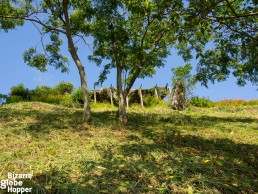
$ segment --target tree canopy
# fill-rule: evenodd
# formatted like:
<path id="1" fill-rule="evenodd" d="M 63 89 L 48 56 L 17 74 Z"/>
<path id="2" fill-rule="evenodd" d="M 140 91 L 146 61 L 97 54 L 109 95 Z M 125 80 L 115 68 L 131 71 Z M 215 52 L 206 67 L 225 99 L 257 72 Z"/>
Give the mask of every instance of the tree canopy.
<path id="1" fill-rule="evenodd" d="M 68 72 L 68 57 L 64 56 L 61 51 L 61 47 L 64 41 L 67 41 L 68 45 L 67 49 L 71 55 L 71 56 L 79 71 L 84 102 L 84 117 L 86 121 L 90 121 L 91 119 L 89 99 L 88 90 L 85 71 L 84 72 L 84 67 L 79 56 L 78 56 L 74 38 L 78 37 L 86 43 L 85 39 L 84 39 L 87 34 L 87 22 L 91 13 L 89 1 L 85 0 L 76 1 L 64 0 L 51 1 L 47 0 L 38 1 L 26 0 L 19 1 L 13 0 L 5 0 L 0 3 L 0 29 L 4 29 L 6 31 L 15 28 L 16 25 L 21 25 L 26 21 L 30 21 L 38 30 L 41 36 L 42 48 L 34 47 L 29 48 L 24 54 L 24 60 L 29 66 L 34 67 L 41 71 L 47 71 L 47 65 L 51 65 L 63 72 Z M 49 42 L 44 41 L 44 36 L 48 36 Z M 83 24 L 77 25 L 79 20 Z"/>
<path id="2" fill-rule="evenodd" d="M 237 83 L 242 86 L 246 84 L 246 81 L 250 81 L 254 84 L 258 84 L 258 5 L 258 0 L 247 0 L 243 1 L 239 0 L 218 0 L 214 1 L 196 0 L 189 0 L 190 7 L 192 11 L 191 12 L 199 16 L 202 21 L 206 24 L 210 24 L 212 32 L 212 38 L 213 48 L 198 53 L 197 57 L 201 58 L 200 59 L 197 70 L 198 72 L 198 78 L 205 86 L 210 81 L 214 82 L 215 80 L 221 81 L 225 80 L 231 73 L 236 77 L 238 81 Z"/>

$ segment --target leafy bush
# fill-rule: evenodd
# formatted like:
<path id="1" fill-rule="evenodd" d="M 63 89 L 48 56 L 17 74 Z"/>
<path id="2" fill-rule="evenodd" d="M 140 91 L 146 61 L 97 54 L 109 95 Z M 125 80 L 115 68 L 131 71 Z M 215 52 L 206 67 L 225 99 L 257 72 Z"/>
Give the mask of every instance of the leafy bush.
<path id="1" fill-rule="evenodd" d="M 48 86 L 37 86 L 35 90 L 31 90 L 31 96 L 42 96 L 54 94 L 54 92 L 53 88 L 52 88 Z"/>
<path id="2" fill-rule="evenodd" d="M 67 95 L 55 95 L 49 94 L 51 95 L 34 96 L 32 96 L 31 101 L 35 101 L 48 103 L 53 104 L 61 104 L 61 102 L 65 100 L 67 97 Z"/>
<path id="3" fill-rule="evenodd" d="M 75 103 L 83 104 L 83 96 L 81 88 L 77 89 L 72 95 L 72 101 Z"/>
<path id="4" fill-rule="evenodd" d="M 74 107 L 78 108 L 82 106 L 81 104 L 77 102 L 73 102 L 73 98 L 72 95 L 65 95 L 64 99 L 61 99 L 63 100 L 59 103 L 64 106 L 68 107 L 72 108 L 70 107 L 76 108 Z"/>
<path id="5" fill-rule="evenodd" d="M 61 82 L 53 88 L 55 94 L 63 95 L 66 94 L 71 94 L 74 90 L 74 85 L 72 83 L 68 82 Z"/>
<path id="6" fill-rule="evenodd" d="M 207 108 L 211 107 L 213 104 L 214 103 L 210 100 L 205 98 L 200 98 L 197 96 L 193 97 L 190 99 L 190 104 L 193 106 Z"/>
<path id="7" fill-rule="evenodd" d="M 144 106 L 149 107 L 154 106 L 165 103 L 161 100 L 161 99 L 154 96 L 148 95 L 147 95 L 143 97 L 143 102 Z"/>
<path id="8" fill-rule="evenodd" d="M 24 98 L 22 96 L 13 95 L 9 96 L 6 100 L 7 105 L 9 103 L 13 103 L 20 102 L 24 101 Z"/>
<path id="9" fill-rule="evenodd" d="M 30 99 L 30 90 L 26 88 L 25 88 L 23 84 L 19 84 L 19 85 L 11 87 L 11 90 L 10 97 L 13 96 L 20 96 L 23 101 L 26 101 Z M 14 97 L 15 100 L 15 98 L 19 99 L 16 97 Z"/>

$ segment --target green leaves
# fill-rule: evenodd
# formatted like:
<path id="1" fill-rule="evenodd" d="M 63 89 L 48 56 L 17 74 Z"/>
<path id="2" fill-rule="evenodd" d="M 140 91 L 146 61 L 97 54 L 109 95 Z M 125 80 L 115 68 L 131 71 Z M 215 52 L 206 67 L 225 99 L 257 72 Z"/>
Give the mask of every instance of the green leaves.
<path id="1" fill-rule="evenodd" d="M 201 27 L 201 32 L 205 34 L 209 31 L 212 32 L 211 40 L 213 41 L 212 49 L 202 52 L 198 52 L 196 58 L 201 58 L 199 62 L 197 71 L 198 73 L 197 77 L 205 86 L 210 81 L 224 81 L 232 73 L 237 79 L 238 85 L 243 86 L 248 80 L 254 84 L 258 84 L 258 70 L 257 66 L 258 62 L 258 50 L 257 33 L 258 35 L 257 26 L 258 22 L 257 3 L 255 0 L 245 1 L 235 0 L 237 1 L 226 1 L 222 3 L 214 1 L 213 2 L 209 1 L 196 0 L 192 2 L 191 6 L 194 7 L 194 11 L 202 17 L 204 22 L 201 26 L 210 26 L 206 29 Z"/>
<path id="2" fill-rule="evenodd" d="M 47 71 L 46 66 L 48 61 L 47 58 L 44 53 L 36 53 L 36 49 L 35 48 L 32 48 L 28 49 L 28 50 L 24 52 L 23 56 L 24 58 L 24 62 L 28 64 L 30 67 L 34 67 L 43 72 Z"/>
<path id="3" fill-rule="evenodd" d="M 195 77 L 191 75 L 192 66 L 189 64 L 184 65 L 186 66 L 180 66 L 171 69 L 173 73 L 172 81 L 172 85 L 174 86 L 180 83 L 181 84 L 183 85 L 188 93 L 190 93 L 196 83 Z"/>
<path id="4" fill-rule="evenodd" d="M 61 54 L 60 53 L 60 48 L 62 44 L 63 40 L 59 37 L 59 33 L 57 32 L 51 31 L 53 32 L 49 32 L 50 40 L 51 42 L 43 47 L 43 52 L 37 52 L 36 48 L 31 48 L 24 52 L 24 62 L 28 64 L 30 67 L 34 67 L 43 72 L 47 71 L 47 65 L 49 65 L 53 66 L 57 69 L 61 69 L 61 73 L 68 72 L 69 70 L 67 66 L 67 65 L 69 61 L 67 57 Z"/>

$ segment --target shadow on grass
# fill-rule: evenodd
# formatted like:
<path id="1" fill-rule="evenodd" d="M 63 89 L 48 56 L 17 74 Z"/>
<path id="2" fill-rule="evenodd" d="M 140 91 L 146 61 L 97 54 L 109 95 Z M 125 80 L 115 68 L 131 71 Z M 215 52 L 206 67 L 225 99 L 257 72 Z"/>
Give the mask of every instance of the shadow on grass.
<path id="1" fill-rule="evenodd" d="M 227 139 L 219 139 L 207 140 L 199 137 L 187 136 L 183 136 L 175 132 L 174 134 L 163 138 L 162 143 L 154 139 L 153 143 L 146 144 L 140 142 L 136 143 L 132 138 L 131 142 L 115 148 L 106 146 L 102 153 L 102 159 L 100 162 L 92 161 L 83 161 L 84 167 L 81 172 L 85 174 L 84 181 L 89 192 L 94 193 L 100 193 L 104 191 L 110 193 L 187 193 L 190 185 L 194 191 L 205 193 L 253 193 L 257 192 L 258 184 L 257 180 L 258 174 L 258 146 L 241 144 L 237 144 Z"/>
<path id="2" fill-rule="evenodd" d="M 91 148 L 99 152 L 103 159 L 94 161 L 90 160 L 79 161 L 82 166 L 80 172 L 81 176 L 74 179 L 69 175 L 72 173 L 62 170 L 53 170 L 36 175 L 30 183 L 36 191 L 44 193 L 163 193 L 189 193 L 193 190 L 200 193 L 254 193 L 258 192 L 258 145 L 236 143 L 228 139 L 206 139 L 201 137 L 181 134 L 175 126 L 212 126 L 224 122 L 239 122 L 244 123 L 257 122 L 257 119 L 241 118 L 225 118 L 204 116 L 198 117 L 176 114 L 170 115 L 146 114 L 128 113 L 129 119 L 128 125 L 124 127 L 139 134 L 125 134 L 127 140 L 123 143 L 118 145 L 106 145 L 104 146 L 96 144 Z M 34 118 L 35 122 L 21 127 L 23 129 L 35 135 L 40 132 L 46 134 L 53 130 L 67 129 L 80 130 L 85 130 L 84 126 L 80 124 L 82 117 L 82 111 L 78 110 L 70 112 L 69 109 L 60 109 L 60 111 L 44 112 L 32 110 L 16 111 L 12 110 L 0 111 L 1 119 L 11 122 L 13 117 L 20 122 L 24 118 L 29 117 Z M 106 127 L 110 130 L 119 130 L 121 126 L 114 119 L 115 113 L 111 111 L 105 112 L 93 112 L 94 119 L 91 125 L 95 127 Z M 173 125 L 167 126 L 168 123 L 173 123 Z"/>
<path id="3" fill-rule="evenodd" d="M 58 170 L 53 168 L 52 170 L 41 172 L 43 173 L 33 175 L 32 179 L 18 179 L 22 181 L 23 181 L 22 187 L 25 188 L 32 188 L 32 192 L 30 193 L 37 194 L 78 194 L 83 194 L 87 192 L 87 191 L 84 187 L 77 183 L 75 179 L 74 178 L 70 176 L 68 172 L 64 170 Z M 7 192 L 7 189 L 3 190 L 0 190 L 0 193 L 9 193 L 11 192 Z"/>

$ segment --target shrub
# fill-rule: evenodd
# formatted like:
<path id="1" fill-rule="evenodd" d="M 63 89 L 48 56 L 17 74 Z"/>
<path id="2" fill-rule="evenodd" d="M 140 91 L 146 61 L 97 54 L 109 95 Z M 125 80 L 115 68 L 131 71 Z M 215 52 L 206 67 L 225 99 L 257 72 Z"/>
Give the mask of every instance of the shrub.
<path id="1" fill-rule="evenodd" d="M 81 88 L 77 89 L 72 95 L 72 101 L 75 103 L 83 104 L 83 96 Z"/>
<path id="2" fill-rule="evenodd" d="M 147 95 L 143 97 L 143 102 L 144 106 L 149 107 L 154 106 L 165 103 L 161 100 L 161 99 L 154 96 L 148 95 Z"/>
<path id="3" fill-rule="evenodd" d="M 61 82 L 53 88 L 55 94 L 63 95 L 67 94 L 71 94 L 74 90 L 74 85 L 72 83 L 68 82 Z"/>
<path id="4" fill-rule="evenodd" d="M 25 101 L 24 100 L 22 96 L 12 95 L 13 96 L 9 96 L 6 100 L 7 105 L 9 103 L 13 103 Z"/>
<path id="5" fill-rule="evenodd" d="M 190 104 L 193 106 L 207 108 L 211 107 L 213 104 L 214 103 L 210 100 L 205 98 L 200 98 L 197 96 L 193 97 L 190 99 Z"/>
<path id="6" fill-rule="evenodd" d="M 25 88 L 23 84 L 19 84 L 19 85 L 11 87 L 11 90 L 10 97 L 13 96 L 20 96 L 23 101 L 26 101 L 30 99 L 30 90 L 26 88 Z M 15 100 L 15 98 L 19 99 L 16 97 L 14 97 Z"/>
<path id="7" fill-rule="evenodd" d="M 31 96 L 42 96 L 54 94 L 54 92 L 53 88 L 52 88 L 48 86 L 37 86 L 35 90 L 31 90 L 31 94 L 32 92 Z"/>
<path id="8" fill-rule="evenodd" d="M 49 95 L 33 96 L 31 99 L 31 101 L 35 101 L 48 103 L 53 104 L 59 104 L 63 101 L 65 100 L 66 96 L 67 95 L 53 95 L 51 94 Z"/>
<path id="9" fill-rule="evenodd" d="M 81 104 L 76 102 L 73 102 L 73 98 L 72 95 L 65 95 L 65 96 L 60 103 L 60 104 L 64 106 L 72 108 L 70 107 L 76 107 L 77 108 L 81 107 Z"/>

